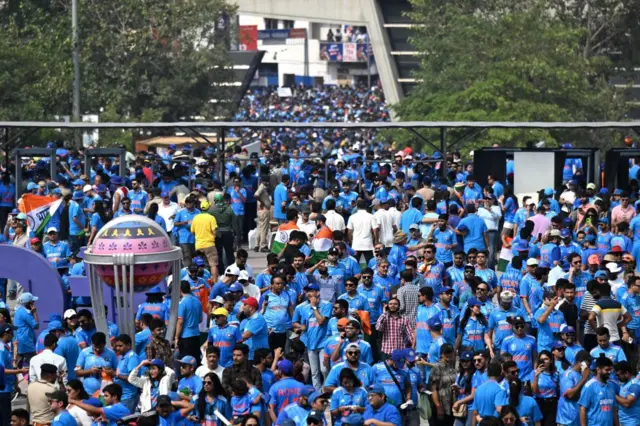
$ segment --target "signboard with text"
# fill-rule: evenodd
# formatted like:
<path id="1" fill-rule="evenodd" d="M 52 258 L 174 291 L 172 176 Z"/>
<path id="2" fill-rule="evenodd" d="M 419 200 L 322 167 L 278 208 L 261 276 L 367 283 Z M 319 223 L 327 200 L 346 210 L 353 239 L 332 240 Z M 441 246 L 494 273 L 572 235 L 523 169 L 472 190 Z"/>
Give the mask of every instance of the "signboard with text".
<path id="1" fill-rule="evenodd" d="M 374 59 L 369 45 L 365 43 L 342 43 L 320 42 L 320 59 L 323 60 L 333 62 L 368 62 L 369 58 Z"/>
<path id="2" fill-rule="evenodd" d="M 306 30 L 303 28 L 295 28 L 291 29 L 284 29 L 262 30 L 258 31 L 258 39 L 263 40 L 284 40 L 292 38 L 305 38 L 306 34 Z"/>
<path id="3" fill-rule="evenodd" d="M 258 50 L 258 27 L 255 25 L 241 25 L 239 28 L 239 34 L 240 50 L 245 51 L 254 51 Z"/>
<path id="4" fill-rule="evenodd" d="M 320 43 L 320 59 L 332 62 L 343 62 L 343 43 Z"/>

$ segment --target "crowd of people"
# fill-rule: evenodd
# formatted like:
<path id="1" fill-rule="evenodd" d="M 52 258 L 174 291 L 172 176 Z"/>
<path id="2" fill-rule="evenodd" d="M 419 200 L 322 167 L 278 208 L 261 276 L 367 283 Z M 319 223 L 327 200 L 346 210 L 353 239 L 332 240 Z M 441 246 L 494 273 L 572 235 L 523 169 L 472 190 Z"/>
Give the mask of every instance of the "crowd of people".
<path id="1" fill-rule="evenodd" d="M 488 184 L 479 186 L 471 166 L 458 154 L 425 156 L 408 148 L 398 151 L 365 133 L 267 131 L 254 136 L 262 141 L 260 153 L 249 155 L 238 148 L 224 152 L 224 165 L 214 150 L 171 145 L 165 152 L 140 152 L 124 165 L 109 157 L 93 159 L 85 175 L 82 153 L 58 144 L 58 175 L 51 176 L 45 159 L 11 165 L 24 175 L 23 193 L 51 196 L 62 201 L 40 236 L 28 226 L 26 215 L 19 210 L 11 170 L 5 170 L 0 183 L 0 222 L 4 243 L 33 250 L 45 257 L 64 279 L 85 274 L 83 253 L 110 220 L 126 215 L 146 216 L 159 224 L 182 251 L 184 268 L 170 284 L 180 286 L 180 300 L 171 300 L 165 284 L 146 291 L 147 301 L 138 307 L 135 336 L 123 334 L 109 321 L 107 334 L 97 331 L 90 306 L 65 289 L 65 305 L 39 330 L 38 303 L 46 294 L 29 294 L 14 283 L 0 291 L 0 425 L 56 425 L 129 424 L 283 426 L 339 426 L 496 425 L 637 426 L 639 417 L 640 276 L 636 275 L 640 243 L 637 182 L 612 192 L 583 181 L 580 163 L 568 159 L 563 188 L 543 188 L 536 199 L 512 194 L 513 164 L 507 164 L 507 181 L 501 182 L 491 176 L 477 177 Z M 375 112 L 377 93 L 347 89 L 312 91 L 282 101 L 269 92 L 256 93 L 239 119 L 292 120 L 329 119 L 337 108 L 383 117 L 384 106 Z M 175 336 L 166 335 L 171 303 L 179 303 Z M 250 250 L 267 260 L 265 270 L 252 270 Z M 28 382 L 27 409 L 19 408 L 21 383 Z"/>

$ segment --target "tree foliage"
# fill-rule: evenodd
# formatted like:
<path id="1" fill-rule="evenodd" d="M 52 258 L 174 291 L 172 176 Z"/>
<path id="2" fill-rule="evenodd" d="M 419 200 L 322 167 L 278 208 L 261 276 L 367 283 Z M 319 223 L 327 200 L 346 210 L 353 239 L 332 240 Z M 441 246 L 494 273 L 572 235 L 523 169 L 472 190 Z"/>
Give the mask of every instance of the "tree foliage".
<path id="1" fill-rule="evenodd" d="M 620 120 L 624 114 L 623 97 L 607 82 L 613 70 L 612 60 L 594 49 L 585 57 L 583 45 L 588 31 L 575 19 L 565 19 L 555 12 L 551 0 L 537 0 L 533 2 L 506 0 L 479 1 L 461 0 L 454 2 L 434 0 L 413 0 L 414 8 L 411 17 L 416 25 L 413 43 L 421 54 L 420 67 L 415 76 L 420 82 L 410 95 L 395 108 L 402 120 L 461 121 L 591 121 Z M 530 141 L 575 142 L 584 146 L 603 142 L 603 138 L 612 138 L 608 131 L 591 133 L 558 131 L 488 130 L 475 137 L 471 146 L 486 146 L 494 142 L 507 147 Z M 453 137 L 463 134 L 465 130 L 452 130 Z"/>
<path id="2" fill-rule="evenodd" d="M 119 118 L 124 121 L 147 119 L 170 121 L 200 117 L 210 119 L 226 114 L 225 103 L 213 103 L 212 99 L 230 99 L 230 89 L 221 83 L 228 81 L 231 71 L 223 35 L 219 24 L 234 12 L 234 7 L 222 0 L 79 0 L 79 28 L 81 56 L 81 110 L 83 114 L 101 114 Z M 55 116 L 70 115 L 73 77 L 71 33 L 71 0 L 8 0 L 0 10 L 0 119 L 27 120 L 51 120 Z"/>

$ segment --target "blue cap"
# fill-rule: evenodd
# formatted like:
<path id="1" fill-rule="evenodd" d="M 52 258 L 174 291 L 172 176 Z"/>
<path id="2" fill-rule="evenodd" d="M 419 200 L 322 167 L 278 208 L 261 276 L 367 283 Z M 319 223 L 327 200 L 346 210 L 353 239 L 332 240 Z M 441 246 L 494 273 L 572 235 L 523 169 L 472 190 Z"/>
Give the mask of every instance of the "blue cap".
<path id="1" fill-rule="evenodd" d="M 368 390 L 368 393 L 370 393 L 385 394 L 386 392 L 384 386 L 380 384 L 375 384 L 371 386 L 370 386 Z"/>
<path id="2" fill-rule="evenodd" d="M 27 185 L 27 191 L 32 191 L 30 190 L 38 189 L 38 185 L 37 184 L 33 182 L 29 182 Z"/>
<path id="3" fill-rule="evenodd" d="M 596 241 L 596 237 L 594 235 L 588 234 L 590 235 L 586 235 L 584 240 L 587 242 L 594 242 Z"/>
<path id="4" fill-rule="evenodd" d="M 97 192 L 101 193 L 105 193 L 107 190 L 107 188 L 105 184 L 99 184 L 97 187 Z"/>
<path id="5" fill-rule="evenodd" d="M 468 306 L 482 306 L 482 304 L 477 298 L 473 297 L 469 299 L 467 303 L 468 303 Z"/>
<path id="6" fill-rule="evenodd" d="M 440 291 L 441 293 L 448 292 L 453 292 L 455 291 L 452 287 L 448 286 L 443 286 Z"/>
<path id="7" fill-rule="evenodd" d="M 394 349 L 392 353 L 391 358 L 394 362 L 398 363 L 402 363 L 406 360 L 404 349 Z"/>
<path id="8" fill-rule="evenodd" d="M 466 352 L 462 352 L 460 356 L 460 361 L 471 361 L 473 358 L 473 353 L 469 351 L 464 351 Z"/>
<path id="9" fill-rule="evenodd" d="M 515 246 L 515 250 L 519 252 L 526 251 L 528 252 L 529 250 L 529 246 L 527 242 L 523 240 L 519 240 Z"/>
<path id="10" fill-rule="evenodd" d="M 244 291 L 243 287 L 241 284 L 235 283 L 229 287 L 229 291 L 232 292 L 237 292 Z"/>
<path id="11" fill-rule="evenodd" d="M 77 191 L 73 193 L 72 199 L 75 200 L 83 199 L 84 197 L 84 193 L 81 191 Z"/>
<path id="12" fill-rule="evenodd" d="M 607 272 L 603 271 L 604 270 L 600 270 L 595 273 L 594 278 L 608 278 L 608 276 Z"/>
<path id="13" fill-rule="evenodd" d="M 360 426 L 364 425 L 364 418 L 361 414 L 353 413 L 354 414 L 349 414 L 347 417 L 342 419 L 342 425 L 349 426 Z"/>
<path id="14" fill-rule="evenodd" d="M 196 359 L 192 356 L 189 355 L 185 356 L 181 359 L 178 360 L 179 363 L 190 365 L 195 367 L 196 365 Z"/>
<path id="15" fill-rule="evenodd" d="M 314 391 L 309 397 L 309 403 L 312 404 L 317 399 L 321 397 L 325 398 L 326 399 L 330 399 L 332 394 L 330 393 L 325 392 L 321 391 Z"/>
<path id="16" fill-rule="evenodd" d="M 148 295 L 159 294 L 164 294 L 164 292 L 161 288 L 160 286 L 155 286 L 147 292 L 144 294 Z"/>
<path id="17" fill-rule="evenodd" d="M 85 404 L 92 406 L 96 408 L 102 408 L 102 406 L 103 406 L 101 402 L 98 398 L 93 397 L 88 399 L 81 401 Z"/>
<path id="18" fill-rule="evenodd" d="M 74 179 L 76 180 L 72 181 L 72 185 L 77 186 L 83 186 L 85 183 L 85 181 L 81 179 Z"/>
<path id="19" fill-rule="evenodd" d="M 205 266 L 205 262 L 203 258 L 201 257 L 196 257 L 192 260 L 195 265 L 200 266 Z"/>
<path id="20" fill-rule="evenodd" d="M 613 193 L 613 195 L 621 195 L 623 191 L 620 189 L 615 189 Z"/>
<path id="21" fill-rule="evenodd" d="M 409 362 L 415 362 L 416 358 L 416 353 L 414 349 L 410 348 L 405 348 L 404 351 L 405 359 Z"/>
<path id="22" fill-rule="evenodd" d="M 123 183 L 123 179 L 119 176 L 117 175 L 110 177 L 110 181 L 112 184 L 119 185 Z"/>
<path id="23" fill-rule="evenodd" d="M 81 164 L 80 160 L 76 160 L 78 159 L 74 160 L 71 163 L 71 165 L 75 167 L 75 166 L 79 166 Z"/>
<path id="24" fill-rule="evenodd" d="M 571 231 L 567 228 L 564 228 L 560 230 L 560 231 L 561 238 L 565 238 L 573 236 L 572 235 Z"/>
<path id="25" fill-rule="evenodd" d="M 599 194 L 605 195 L 609 194 L 608 188 L 604 187 L 599 189 Z"/>
<path id="26" fill-rule="evenodd" d="M 609 219 L 606 217 L 599 219 L 599 223 L 603 223 L 608 224 L 610 223 Z"/>
<path id="27" fill-rule="evenodd" d="M 166 369 L 165 368 L 165 365 L 163 361 L 159 359 L 153 359 L 150 363 L 150 365 L 153 365 L 158 367 L 162 370 Z"/>
<path id="28" fill-rule="evenodd" d="M 49 321 L 62 321 L 63 318 L 62 317 L 59 313 L 52 313 L 49 317 Z"/>
<path id="29" fill-rule="evenodd" d="M 543 268 L 550 269 L 551 267 L 550 263 L 546 261 L 541 261 L 538 266 L 539 268 Z"/>
<path id="30" fill-rule="evenodd" d="M 561 341 L 556 341 L 551 345 L 552 349 L 564 348 L 566 347 L 564 343 Z"/>
<path id="31" fill-rule="evenodd" d="M 433 316 L 427 321 L 427 325 L 430 329 L 437 330 L 441 330 L 443 326 L 442 322 L 439 318 L 439 316 Z"/>
<path id="32" fill-rule="evenodd" d="M 52 194 L 58 195 L 62 195 L 62 191 L 58 188 L 54 188 L 52 191 Z"/>
<path id="33" fill-rule="evenodd" d="M 39 297 L 31 295 L 33 294 L 29 292 L 24 292 L 18 297 L 17 302 L 20 304 L 24 304 L 37 301 L 39 300 Z"/>
<path id="34" fill-rule="evenodd" d="M 293 365 L 290 360 L 285 359 L 284 360 L 278 361 L 276 365 L 279 370 L 284 374 L 287 375 L 291 375 L 293 372 Z"/>
<path id="35" fill-rule="evenodd" d="M 162 191 L 161 194 L 161 198 L 171 197 L 170 196 L 170 192 L 168 191 Z"/>
<path id="36" fill-rule="evenodd" d="M 573 148 L 573 144 L 569 143 L 566 143 L 561 145 L 561 147 L 564 149 L 569 149 Z"/>
<path id="37" fill-rule="evenodd" d="M 544 195 L 549 196 L 553 195 L 555 194 L 555 190 L 554 192 L 553 188 L 545 188 L 544 191 Z"/>
<path id="38" fill-rule="evenodd" d="M 563 226 L 567 226 L 568 227 L 572 225 L 573 223 L 572 219 L 569 217 L 568 217 L 563 220 Z"/>
<path id="39" fill-rule="evenodd" d="M 63 330 L 64 328 L 61 321 L 57 320 L 53 320 L 55 321 L 50 321 L 48 325 L 48 330 L 52 331 L 55 330 Z"/>
<path id="40" fill-rule="evenodd" d="M 177 148 L 175 144 L 170 144 L 169 146 L 168 144 L 168 149 L 172 150 L 176 150 Z"/>
<path id="41" fill-rule="evenodd" d="M 319 285 L 315 283 L 311 283 L 304 287 L 305 292 L 306 291 L 312 290 L 319 291 L 320 291 Z"/>
<path id="42" fill-rule="evenodd" d="M 306 385 L 301 389 L 300 394 L 301 396 L 308 397 L 313 394 L 316 390 L 313 386 L 309 385 Z"/>

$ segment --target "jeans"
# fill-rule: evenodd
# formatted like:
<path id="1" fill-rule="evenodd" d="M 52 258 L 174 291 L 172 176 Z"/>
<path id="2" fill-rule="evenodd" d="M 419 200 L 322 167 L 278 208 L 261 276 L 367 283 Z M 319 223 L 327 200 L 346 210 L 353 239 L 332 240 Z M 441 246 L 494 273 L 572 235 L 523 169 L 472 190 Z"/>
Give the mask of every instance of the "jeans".
<path id="1" fill-rule="evenodd" d="M 234 240 L 234 236 L 232 231 L 223 230 L 225 231 L 218 231 L 215 241 L 218 257 L 218 270 L 220 275 L 224 274 L 225 268 L 235 262 L 235 257 L 233 249 Z M 224 257 L 222 256 L 224 251 Z"/>
<path id="2" fill-rule="evenodd" d="M 0 392 L 0 426 L 10 426 L 11 401 L 11 392 Z"/>
<path id="3" fill-rule="evenodd" d="M 78 253 L 81 247 L 84 246 L 84 242 L 85 238 L 84 235 L 69 235 L 68 239 L 70 252 L 73 254 Z"/>
<path id="4" fill-rule="evenodd" d="M 139 395 L 136 395 L 131 398 L 126 400 L 122 400 L 121 403 L 127 407 L 132 414 L 136 412 L 136 410 L 139 400 Z"/>
<path id="5" fill-rule="evenodd" d="M 316 350 L 308 350 L 309 363 L 311 371 L 313 386 L 319 391 L 322 387 L 323 381 L 321 369 L 321 348 Z"/>
<path id="6" fill-rule="evenodd" d="M 469 413 L 466 419 L 455 419 L 454 426 L 471 426 L 472 422 L 472 415 L 470 414 Z"/>
<path id="7" fill-rule="evenodd" d="M 244 215 L 234 215 L 232 219 L 232 226 L 235 238 L 235 243 L 236 247 L 240 247 L 243 241 L 244 237 L 243 238 L 244 232 Z"/>

